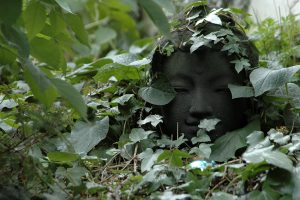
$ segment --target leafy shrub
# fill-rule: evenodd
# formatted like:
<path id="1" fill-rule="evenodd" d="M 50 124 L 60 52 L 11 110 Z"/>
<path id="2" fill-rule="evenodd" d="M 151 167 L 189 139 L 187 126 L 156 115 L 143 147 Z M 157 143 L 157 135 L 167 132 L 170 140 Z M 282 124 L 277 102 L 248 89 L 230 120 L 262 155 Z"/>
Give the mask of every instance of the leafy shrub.
<path id="1" fill-rule="evenodd" d="M 169 37 L 169 26 L 160 6 L 167 8 L 171 5 L 176 9 L 171 2 L 164 4 L 154 0 L 143 0 L 131 1 L 123 0 L 85 1 L 37 0 L 1 1 L 0 16 L 0 83 L 0 141 L 1 185 L 17 185 L 23 187 L 31 197 L 43 197 L 47 199 L 82 199 L 94 197 L 100 199 L 167 199 L 299 199 L 300 173 L 298 163 L 299 147 L 299 99 L 300 93 L 298 72 L 299 68 L 299 24 L 292 14 L 279 22 L 269 19 L 251 27 L 250 37 L 254 39 L 260 53 L 260 66 L 249 74 L 251 83 L 247 88 L 229 86 L 234 97 L 255 97 L 262 109 L 260 120 L 269 126 L 265 133 L 259 130 L 260 121 L 254 121 L 244 128 L 227 134 L 212 144 L 206 133 L 217 123 L 213 121 L 201 121 L 197 137 L 192 139 L 193 147 L 185 145 L 186 140 L 183 135 L 173 140 L 155 133 L 163 119 L 158 115 L 152 113 L 152 103 L 163 104 L 175 97 L 173 93 L 164 89 L 163 84 L 149 86 L 149 67 L 154 41 L 147 32 L 146 20 L 141 20 L 142 7 L 164 36 Z M 280 122 L 282 126 L 275 127 L 272 122 Z M 246 149 L 243 154 L 239 153 L 242 148 Z M 230 10 L 236 14 L 240 10 Z M 171 53 L 172 48 L 166 50 Z"/>

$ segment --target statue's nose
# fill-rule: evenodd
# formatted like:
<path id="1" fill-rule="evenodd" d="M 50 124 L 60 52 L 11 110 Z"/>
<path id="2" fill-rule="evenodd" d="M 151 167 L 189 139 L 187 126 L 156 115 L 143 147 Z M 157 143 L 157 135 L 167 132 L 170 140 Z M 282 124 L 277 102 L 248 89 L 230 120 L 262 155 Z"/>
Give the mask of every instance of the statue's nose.
<path id="1" fill-rule="evenodd" d="M 211 103 L 212 99 L 210 99 L 208 95 L 205 95 L 205 93 L 198 92 L 193 95 L 191 99 L 191 103 L 190 105 L 189 112 L 193 117 L 202 118 L 200 119 L 204 118 L 209 117 L 213 115 L 213 109 Z"/>

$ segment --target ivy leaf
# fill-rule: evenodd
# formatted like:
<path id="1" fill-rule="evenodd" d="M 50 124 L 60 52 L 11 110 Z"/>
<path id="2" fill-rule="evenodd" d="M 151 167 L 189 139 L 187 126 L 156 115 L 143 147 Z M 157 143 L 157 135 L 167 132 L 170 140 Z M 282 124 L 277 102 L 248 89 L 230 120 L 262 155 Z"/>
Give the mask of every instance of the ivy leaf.
<path id="1" fill-rule="evenodd" d="M 30 87 L 33 94 L 33 95 L 47 107 L 51 107 L 50 106 L 56 98 L 57 96 L 57 91 L 55 87 L 51 82 L 47 76 L 38 68 L 31 63 L 32 62 L 28 60 L 25 66 L 24 75 L 26 81 Z"/>
<path id="2" fill-rule="evenodd" d="M 67 177 L 70 181 L 70 186 L 80 186 L 82 184 L 82 180 L 81 177 L 86 176 L 84 175 L 88 172 L 84 167 L 76 166 L 75 164 L 72 168 L 68 168 L 67 171 Z"/>
<path id="3" fill-rule="evenodd" d="M 215 127 L 221 120 L 214 118 L 216 119 L 205 119 L 201 120 L 199 125 L 197 126 L 201 129 L 203 129 L 209 132 L 210 131 L 215 129 Z"/>
<path id="4" fill-rule="evenodd" d="M 258 144 L 259 143 L 264 140 L 264 133 L 261 131 L 254 131 L 254 132 L 247 136 L 247 144 L 251 145 L 249 146 L 250 148 Z"/>
<path id="5" fill-rule="evenodd" d="M 210 138 L 203 129 L 201 129 L 197 131 L 197 136 L 192 138 L 191 140 L 193 144 L 204 142 L 210 142 L 211 140 Z"/>
<path id="6" fill-rule="evenodd" d="M 42 4 L 38 1 L 30 1 L 30 2 L 24 13 L 24 20 L 27 31 L 28 38 L 30 39 L 32 38 L 38 33 L 42 30 L 46 23 L 46 18 L 47 18 L 46 14 L 46 10 Z"/>
<path id="7" fill-rule="evenodd" d="M 255 120 L 250 123 L 246 126 L 240 129 L 235 130 L 231 132 L 229 132 L 224 135 L 216 140 L 212 147 L 212 153 L 210 157 L 210 159 L 217 161 L 222 162 L 234 157 L 235 153 L 235 151 L 247 145 L 246 141 L 246 137 L 251 133 L 260 129 L 260 124 L 258 120 Z"/>
<path id="8" fill-rule="evenodd" d="M 300 189 L 299 191 L 300 185 L 300 166 L 298 166 L 294 168 L 293 173 L 293 177 L 294 187 L 292 193 L 293 199 L 300 199 Z"/>
<path id="9" fill-rule="evenodd" d="M 211 151 L 211 147 L 210 149 L 211 144 L 202 143 L 197 147 L 193 147 L 190 151 L 189 153 L 191 154 L 194 153 L 199 157 L 204 159 L 205 158 L 209 159 L 208 158 L 210 157 Z"/>
<path id="10" fill-rule="evenodd" d="M 242 58 L 241 59 L 232 61 L 230 63 L 236 64 L 235 65 L 235 70 L 238 72 L 236 73 L 240 73 L 243 69 L 246 69 L 251 66 L 248 59 Z"/>
<path id="11" fill-rule="evenodd" d="M 236 200 L 239 198 L 235 195 L 230 194 L 223 192 L 219 192 L 215 193 L 212 193 L 212 198 L 210 199 L 215 200 Z"/>
<path id="12" fill-rule="evenodd" d="M 239 98 L 244 98 L 253 97 L 254 95 L 254 89 L 252 87 L 246 86 L 242 86 L 230 84 L 228 84 L 228 89 L 229 87 L 232 97 L 232 99 Z"/>
<path id="13" fill-rule="evenodd" d="M 291 67 L 278 69 L 274 69 L 260 68 L 253 70 L 250 75 L 250 80 L 254 88 L 255 94 L 255 96 L 258 96 L 269 90 L 277 88 L 283 85 L 288 82 L 291 77 L 299 70 L 300 70 L 300 65 L 296 65 Z"/>
<path id="14" fill-rule="evenodd" d="M 173 166 L 181 167 L 183 166 L 183 162 L 182 159 L 185 158 L 189 158 L 192 156 L 187 153 L 187 152 L 177 149 L 172 149 L 174 150 L 165 150 L 158 156 L 157 161 L 159 162 L 163 160 L 168 160 L 170 165 Z"/>
<path id="15" fill-rule="evenodd" d="M 159 29 L 167 38 L 171 38 L 170 31 L 170 26 L 166 17 L 160 6 L 152 0 L 138 0 L 138 3 L 144 8 L 146 12 L 149 16 L 153 22 Z"/>
<path id="16" fill-rule="evenodd" d="M 123 105 L 131 99 L 134 95 L 132 94 L 126 94 L 124 95 L 123 95 L 114 99 L 112 102 L 112 103 L 116 103 L 122 105 Z"/>
<path id="17" fill-rule="evenodd" d="M 158 157 L 163 151 L 160 149 L 158 150 L 154 153 L 152 149 L 150 148 L 148 148 L 137 156 L 141 159 L 142 159 L 141 166 L 141 172 L 150 171 L 151 167 L 153 166 L 156 161 Z"/>
<path id="18" fill-rule="evenodd" d="M 149 87 L 144 87 L 140 88 L 138 92 L 139 96 L 147 102 L 152 104 L 155 105 L 165 105 L 169 103 L 176 95 L 176 93 L 166 78 L 161 78 L 157 80 Z"/>
<path id="19" fill-rule="evenodd" d="M 202 35 L 198 37 L 193 37 L 189 40 L 193 41 L 193 43 L 190 48 L 190 53 L 193 53 L 195 51 L 199 48 L 205 45 L 206 47 L 211 40 L 208 39 L 203 37 L 203 35 Z"/>
<path id="20" fill-rule="evenodd" d="M 145 131 L 144 129 L 140 128 L 133 128 L 131 131 L 131 133 L 129 135 L 130 140 L 135 143 L 138 142 L 143 141 L 141 140 L 147 139 L 148 135 L 150 135 L 150 134 L 154 132 L 152 131 Z"/>
<path id="21" fill-rule="evenodd" d="M 222 25 L 222 22 L 220 18 L 216 13 L 217 13 L 223 9 L 218 9 L 210 13 L 204 18 L 201 19 L 197 21 L 195 25 L 197 26 L 197 25 L 201 24 L 205 21 L 209 22 L 213 24 Z"/>
<path id="22" fill-rule="evenodd" d="M 140 126 L 148 123 L 152 123 L 150 124 L 154 127 L 156 127 L 159 123 L 163 122 L 162 117 L 163 116 L 157 115 L 151 115 L 147 116 L 144 120 L 140 120 L 137 122 Z"/>
<path id="23" fill-rule="evenodd" d="M 265 161 L 268 163 L 283 169 L 285 169 L 291 172 L 292 172 L 293 168 L 293 164 L 291 160 L 286 155 L 281 152 L 276 150 L 272 150 L 274 146 L 272 146 L 274 145 L 266 147 L 257 149 L 253 148 L 250 149 L 245 152 L 242 157 L 243 157 L 244 160 L 249 163 L 259 163 Z"/>
<path id="24" fill-rule="evenodd" d="M 0 0 L 0 22 L 7 24 L 11 24 L 10 25 L 15 23 L 21 14 L 22 8 L 22 0 L 8 0 L 10 1 L 4 0 Z"/>
<path id="25" fill-rule="evenodd" d="M 76 122 L 74 128 L 71 132 L 71 134 L 69 138 L 70 143 L 72 144 L 76 153 L 83 155 L 85 155 L 92 149 L 101 141 L 105 138 L 109 129 L 109 119 L 110 118 L 106 117 L 101 120 L 98 120 L 94 122 L 86 122 L 80 121 Z"/>
<path id="26" fill-rule="evenodd" d="M 79 156 L 76 154 L 64 152 L 53 151 L 55 152 L 49 152 L 47 155 L 48 159 L 53 162 L 70 162 L 75 161 L 79 159 Z"/>
<path id="27" fill-rule="evenodd" d="M 59 94 L 68 101 L 79 114 L 85 119 L 87 119 L 87 107 L 80 93 L 70 84 L 65 81 L 58 79 L 51 79 L 52 84 L 55 86 Z"/>

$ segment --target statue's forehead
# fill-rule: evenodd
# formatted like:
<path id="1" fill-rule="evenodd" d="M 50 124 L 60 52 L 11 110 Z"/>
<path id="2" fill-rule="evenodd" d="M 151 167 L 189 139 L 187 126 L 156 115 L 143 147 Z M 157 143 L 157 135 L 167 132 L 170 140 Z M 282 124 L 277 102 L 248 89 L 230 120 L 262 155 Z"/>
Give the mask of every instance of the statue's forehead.
<path id="1" fill-rule="evenodd" d="M 177 51 L 173 55 L 169 57 L 163 66 L 163 72 L 170 78 L 181 78 L 185 77 L 187 79 L 190 77 L 201 77 L 205 79 L 208 79 L 212 77 L 235 77 L 237 73 L 235 73 L 228 57 L 227 57 L 221 52 L 210 50 L 204 51 L 191 54 L 189 52 L 185 52 Z"/>

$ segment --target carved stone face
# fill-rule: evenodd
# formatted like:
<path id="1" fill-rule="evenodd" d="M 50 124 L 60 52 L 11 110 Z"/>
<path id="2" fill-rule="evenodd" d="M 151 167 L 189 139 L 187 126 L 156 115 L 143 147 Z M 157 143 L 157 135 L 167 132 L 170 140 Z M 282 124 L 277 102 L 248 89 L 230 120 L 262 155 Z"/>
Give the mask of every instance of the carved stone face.
<path id="1" fill-rule="evenodd" d="M 246 118 L 244 113 L 247 108 L 247 103 L 245 99 L 232 99 L 228 84 L 241 84 L 241 81 L 225 53 L 207 48 L 199 52 L 191 54 L 188 52 L 177 51 L 167 58 L 162 67 L 163 72 L 166 76 L 177 93 L 175 98 L 168 104 L 162 107 L 162 114 L 164 118 L 164 132 L 170 135 L 176 135 L 178 122 L 178 133 L 184 133 L 186 138 L 190 139 L 195 136 L 197 131 L 200 120 L 207 118 L 217 118 L 221 120 L 217 125 L 215 130 L 209 133 L 212 140 L 214 140 L 227 132 L 244 126 L 246 122 Z"/>

